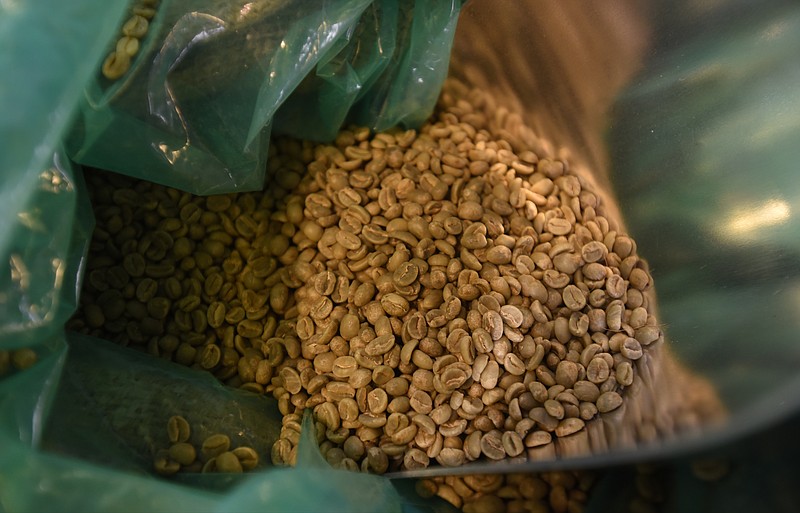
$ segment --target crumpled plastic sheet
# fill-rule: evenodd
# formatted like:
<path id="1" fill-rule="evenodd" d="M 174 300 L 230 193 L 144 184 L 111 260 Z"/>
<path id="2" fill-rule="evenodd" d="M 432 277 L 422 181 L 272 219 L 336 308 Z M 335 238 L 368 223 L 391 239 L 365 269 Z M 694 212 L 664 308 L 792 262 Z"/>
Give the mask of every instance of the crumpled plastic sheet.
<path id="1" fill-rule="evenodd" d="M 354 121 L 380 130 L 399 124 L 415 127 L 431 114 L 445 74 L 461 0 L 444 0 L 402 3 L 386 0 L 326 0 L 322 5 L 316 0 L 233 0 L 220 3 L 212 0 L 162 0 L 128 72 L 114 83 L 97 74 L 88 86 L 67 145 L 71 159 L 81 164 L 137 177 L 197 194 L 215 194 L 259 189 L 263 186 L 269 136 L 273 131 L 313 140 L 331 140 L 342 125 Z"/>

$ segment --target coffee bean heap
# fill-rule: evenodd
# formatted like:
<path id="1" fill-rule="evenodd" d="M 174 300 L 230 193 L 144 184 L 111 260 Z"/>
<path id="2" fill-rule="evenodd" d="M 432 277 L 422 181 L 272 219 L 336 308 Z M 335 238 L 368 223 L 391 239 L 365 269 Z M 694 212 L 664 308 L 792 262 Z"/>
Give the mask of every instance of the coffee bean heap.
<path id="1" fill-rule="evenodd" d="M 311 410 L 324 457 L 336 467 L 379 473 L 508 458 L 539 459 L 594 449 L 587 427 L 602 415 L 624 409 L 626 393 L 642 376 L 640 365 L 664 338 L 652 308 L 652 281 L 645 262 L 591 182 L 486 95 L 449 80 L 433 118 L 420 129 L 372 134 L 367 128 L 346 128 L 330 146 L 278 137 L 271 147 L 265 191 L 200 197 L 162 186 L 95 171 L 88 176 L 97 218 L 80 310 L 69 326 L 213 374 L 226 384 L 275 397 L 283 417 L 283 428 L 270 456 L 277 465 L 295 461 L 303 411 Z M 648 439 L 658 435 L 658 426 L 645 419 L 633 431 Z M 674 413 L 674 418 L 691 417 L 693 403 Z"/>

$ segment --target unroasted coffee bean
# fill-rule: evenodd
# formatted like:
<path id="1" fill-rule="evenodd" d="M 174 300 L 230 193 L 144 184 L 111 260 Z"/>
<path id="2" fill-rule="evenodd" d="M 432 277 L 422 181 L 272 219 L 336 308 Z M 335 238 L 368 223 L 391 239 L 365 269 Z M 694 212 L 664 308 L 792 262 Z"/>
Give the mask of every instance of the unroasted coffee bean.
<path id="1" fill-rule="evenodd" d="M 548 415 L 556 419 L 561 419 L 565 416 L 564 406 L 560 402 L 553 399 L 549 399 L 544 403 L 544 407 Z"/>
<path id="2" fill-rule="evenodd" d="M 600 394 L 599 389 L 595 383 L 583 380 L 574 383 L 573 388 L 575 397 L 582 401 L 595 402 Z"/>
<path id="3" fill-rule="evenodd" d="M 358 368 L 358 364 L 353 356 L 341 356 L 334 361 L 332 371 L 334 376 L 338 378 L 346 378 L 351 376 Z"/>
<path id="4" fill-rule="evenodd" d="M 391 350 L 395 345 L 395 337 L 391 334 L 379 336 L 369 342 L 365 348 L 365 353 L 369 356 L 376 356 L 385 354 Z"/>
<path id="5" fill-rule="evenodd" d="M 169 440 L 173 443 L 186 442 L 189 440 L 191 433 L 190 426 L 187 420 L 181 416 L 173 416 L 168 420 L 167 429 Z"/>
<path id="6" fill-rule="evenodd" d="M 509 326 L 513 328 L 519 328 L 523 322 L 524 318 L 523 314 L 519 307 L 512 305 L 504 305 L 500 307 L 500 314 L 504 322 Z"/>
<path id="7" fill-rule="evenodd" d="M 556 435 L 560 437 L 568 436 L 577 432 L 584 428 L 585 422 L 579 418 L 572 417 L 562 420 L 558 425 L 555 430 Z"/>
<path id="8" fill-rule="evenodd" d="M 607 362 L 604 358 L 595 357 L 590 362 L 586 369 L 586 375 L 588 380 L 593 383 L 598 384 L 604 382 L 609 376 L 610 370 Z"/>
<path id="9" fill-rule="evenodd" d="M 577 364 L 570 361 L 564 360 L 559 362 L 556 371 L 556 382 L 566 388 L 572 388 L 576 381 L 579 375 L 579 369 Z"/>
<path id="10" fill-rule="evenodd" d="M 656 326 L 651 326 L 647 325 L 635 330 L 635 336 L 636 340 L 640 342 L 641 345 L 646 346 L 660 339 L 661 335 L 660 329 Z"/>
<path id="11" fill-rule="evenodd" d="M 613 410 L 617 408 L 622 405 L 622 397 L 617 393 L 612 391 L 601 393 L 596 402 L 598 411 L 602 413 L 608 412 Z"/>
<path id="12" fill-rule="evenodd" d="M 525 447 L 519 434 L 514 431 L 505 431 L 502 436 L 502 443 L 505 454 L 511 457 L 515 457 L 519 455 L 524 451 Z"/>
<path id="13" fill-rule="evenodd" d="M 380 447 L 370 447 L 367 451 L 368 470 L 369 470 L 377 474 L 383 474 L 388 469 L 388 458 L 385 452 Z"/>
<path id="14" fill-rule="evenodd" d="M 525 445 L 530 448 L 534 447 L 538 447 L 550 444 L 552 440 L 552 436 L 550 432 L 538 430 L 531 433 L 525 438 Z"/>
<path id="15" fill-rule="evenodd" d="M 426 453 L 420 450 L 421 449 L 412 448 L 405 453 L 403 461 L 404 466 L 406 469 L 413 470 L 425 468 L 429 465 L 429 458 Z"/>
<path id="16" fill-rule="evenodd" d="M 201 349 L 200 364 L 204 369 L 212 369 L 218 365 L 222 357 L 222 352 L 218 346 L 212 344 L 208 344 Z"/>
<path id="17" fill-rule="evenodd" d="M 259 457 L 257 452 L 252 447 L 237 447 L 231 451 L 237 458 L 241 466 L 244 471 L 251 470 L 257 467 L 259 462 Z"/>
<path id="18" fill-rule="evenodd" d="M 115 51 L 109 54 L 103 63 L 102 68 L 102 74 L 107 78 L 111 80 L 115 80 L 120 78 L 127 72 L 131 65 L 130 56 L 128 53 L 122 53 Z"/>
<path id="19" fill-rule="evenodd" d="M 586 304 L 586 298 L 583 292 L 579 288 L 574 285 L 567 285 L 563 291 L 562 296 L 564 303 L 570 310 L 577 311 L 581 310 Z"/>
<path id="20" fill-rule="evenodd" d="M 22 348 L 14 351 L 11 354 L 10 360 L 13 367 L 18 370 L 24 370 L 30 368 L 37 362 L 38 358 L 36 352 L 29 348 Z"/>
<path id="21" fill-rule="evenodd" d="M 645 270 L 638 268 L 634 268 L 631 272 L 629 277 L 630 285 L 639 290 L 643 291 L 648 289 L 650 285 L 650 277 Z"/>
<path id="22" fill-rule="evenodd" d="M 391 316 L 400 317 L 409 312 L 409 304 L 407 300 L 398 294 L 391 293 L 381 297 L 380 303 L 386 313 Z"/>
<path id="23" fill-rule="evenodd" d="M 419 269 L 413 262 L 404 262 L 393 272 L 393 280 L 396 285 L 402 287 L 410 285 L 416 280 L 419 275 Z"/>
<path id="24" fill-rule="evenodd" d="M 146 34 L 148 27 L 148 22 L 146 18 L 138 15 L 134 15 L 123 24 L 122 31 L 123 34 L 130 37 L 141 38 Z"/>
<path id="25" fill-rule="evenodd" d="M 187 466 L 192 464 L 196 458 L 196 452 L 194 446 L 185 442 L 180 442 L 172 445 L 169 449 L 169 455 L 170 459 L 182 465 Z"/>
<path id="26" fill-rule="evenodd" d="M 624 386 L 628 386 L 632 385 L 634 378 L 634 372 L 632 364 L 629 362 L 621 362 L 615 369 L 615 374 L 616 380 L 620 385 Z"/>
<path id="27" fill-rule="evenodd" d="M 226 451 L 218 454 L 215 458 L 216 471 L 226 473 L 240 473 L 244 470 L 241 462 L 233 452 Z"/>
<path id="28" fill-rule="evenodd" d="M 694 460 L 691 465 L 692 473 L 697 479 L 710 482 L 718 481 L 726 476 L 730 471 L 730 463 L 723 461 L 710 459 Z"/>
<path id="29" fill-rule="evenodd" d="M 180 464 L 177 462 L 169 458 L 168 454 L 161 454 L 156 457 L 154 463 L 154 470 L 159 474 L 165 476 L 173 475 L 177 473 L 180 469 Z"/>
<path id="30" fill-rule="evenodd" d="M 230 439 L 227 435 L 221 434 L 214 434 L 205 439 L 202 444 L 201 451 L 205 459 L 218 456 L 230 449 Z"/>
<path id="31" fill-rule="evenodd" d="M 619 351 L 625 358 L 632 360 L 636 360 L 642 357 L 643 353 L 643 350 L 640 343 L 635 338 L 627 337 L 620 346 Z"/>
<path id="32" fill-rule="evenodd" d="M 621 232 L 600 198 L 567 162 L 541 152 L 514 150 L 525 144 L 507 141 L 526 128 L 494 119 L 479 91 L 461 101 L 452 91 L 443 97 L 438 117 L 419 132 L 372 134 L 366 129 L 344 130 L 331 146 L 277 138 L 269 170 L 274 184 L 263 192 L 196 197 L 158 185 L 91 178 L 120 199 L 114 206 L 99 193 L 96 202 L 119 218 L 106 234 L 125 233 L 127 250 L 120 259 L 100 260 L 89 276 L 87 302 L 107 293 L 119 295 L 102 304 L 82 306 L 88 330 L 101 335 L 115 318 L 122 327 L 119 340 L 183 364 L 206 369 L 227 384 L 274 396 L 287 423 L 270 456 L 281 465 L 296 459 L 301 412 L 311 410 L 326 457 L 338 466 L 380 473 L 392 469 L 422 468 L 430 464 L 455 465 L 481 458 L 542 457 L 555 452 L 554 437 L 570 437 L 569 448 L 582 439 L 583 422 L 619 407 L 627 387 L 636 384 L 635 361 L 662 336 L 648 303 L 650 278 L 632 240 Z M 229 442 L 200 450 L 215 472 L 226 468 L 229 451 L 246 470 L 251 453 L 231 448 Z M 99 231 L 96 247 L 119 252 Z M 98 227 L 110 216 L 99 215 Z"/>
<path id="33" fill-rule="evenodd" d="M 482 453 L 492 460 L 498 460 L 504 458 L 506 455 L 501 432 L 497 430 L 492 430 L 482 436 L 480 443 Z"/>

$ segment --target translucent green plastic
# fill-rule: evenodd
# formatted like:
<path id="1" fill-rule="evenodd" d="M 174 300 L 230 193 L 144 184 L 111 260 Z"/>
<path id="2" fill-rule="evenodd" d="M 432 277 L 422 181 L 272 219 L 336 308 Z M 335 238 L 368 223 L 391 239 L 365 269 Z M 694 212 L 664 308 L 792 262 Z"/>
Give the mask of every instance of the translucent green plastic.
<path id="1" fill-rule="evenodd" d="M 320 61 L 312 73 L 308 74 L 291 95 L 275 114 L 273 128 L 278 133 L 318 141 L 329 141 L 335 137 L 339 127 L 345 124 L 354 104 L 366 94 L 387 68 L 398 46 L 396 39 L 400 23 L 398 1 L 380 0 L 373 3 L 365 10 L 357 24 L 348 31 Z"/>
<path id="2" fill-rule="evenodd" d="M 0 352 L 32 348 L 39 359 L 32 367 L 18 371 L 0 359 L 0 512 L 33 511 L 373 511 L 444 512 L 453 510 L 441 501 L 421 501 L 405 483 L 395 487 L 387 478 L 333 470 L 322 459 L 307 427 L 296 469 L 270 469 L 268 452 L 281 426 L 274 401 L 221 386 L 213 377 L 93 339 L 65 335 L 63 325 L 76 309 L 93 217 L 80 169 L 69 160 L 60 141 L 69 132 L 72 152 L 95 148 L 103 158 L 118 159 L 152 141 L 153 132 L 140 120 L 93 102 L 130 93 L 122 83 L 101 91 L 96 72 L 130 5 L 121 1 L 100 2 L 79 0 L 67 2 L 0 2 L 0 113 L 0 170 Z M 264 465 L 252 474 L 238 478 L 223 475 L 185 476 L 169 481 L 155 477 L 151 467 L 155 450 L 165 447 L 165 420 L 177 412 L 191 418 L 198 437 L 219 430 L 260 451 Z M 326 10 L 309 9 L 310 2 L 296 2 L 289 33 L 308 42 L 318 39 L 314 55 L 343 49 L 333 44 L 370 2 L 330 2 Z M 220 165 L 203 168 L 201 160 L 194 161 L 190 172 L 174 184 L 193 191 L 216 192 L 229 187 L 260 187 L 264 164 L 219 181 Z M 265 120 L 252 121 L 257 96 L 267 118 L 296 84 L 282 91 L 259 88 L 247 106 L 231 102 L 233 91 L 228 91 L 226 115 L 246 115 L 254 127 L 253 138 L 266 141 Z M 291 48 L 281 57 L 288 82 L 297 81 L 314 68 L 316 58 L 305 61 Z M 219 20 L 184 19 L 172 35 L 185 43 L 192 30 L 212 30 Z M 183 108 L 201 110 L 207 123 L 215 114 L 199 96 L 216 92 L 200 88 Z M 141 159 L 131 163 L 134 175 L 160 181 Z M 181 47 L 166 44 L 161 65 L 176 54 Z M 249 153 L 230 147 L 226 151 L 246 161 Z M 245 140 L 251 124 L 239 124 L 240 142 Z M 112 144 L 107 131 L 113 129 L 125 136 Z M 221 47 L 215 56 L 225 58 L 231 47 Z M 77 108 L 80 112 L 76 128 L 69 129 Z M 173 4 L 166 0 L 161 5 L 167 13 Z M 450 3 L 442 4 L 455 19 Z M 157 21 L 150 28 L 156 33 L 161 27 Z M 379 58 L 373 51 L 365 59 Z M 338 81 L 335 68 L 330 78 Z"/>
<path id="3" fill-rule="evenodd" d="M 0 349 L 49 344 L 75 305 L 75 283 L 81 255 L 72 253 L 71 241 L 72 227 L 89 237 L 92 228 L 87 217 L 76 218 L 77 209 L 74 178 L 68 162 L 60 148 L 60 140 L 87 78 L 91 74 L 113 29 L 126 6 L 121 0 L 104 2 L 100 5 L 87 0 L 72 2 L 40 1 L 20 1 L 0 3 L 0 113 L 0 252 L 4 270 L 0 275 Z"/>
<path id="4" fill-rule="evenodd" d="M 0 2 L 0 142 L 0 350 L 33 347 L 40 360 L 34 367 L 0 376 L 0 511 L 239 511 L 246 510 L 446 511 L 444 504 L 414 498 L 407 482 L 331 470 L 320 459 L 307 428 L 297 469 L 263 469 L 247 477 L 183 476 L 171 481 L 154 477 L 149 465 L 166 417 L 178 411 L 203 417 L 204 430 L 239 425 L 247 442 L 268 447 L 278 422 L 272 402 L 224 388 L 208 376 L 98 341 L 65 336 L 62 327 L 77 303 L 92 218 L 79 168 L 70 163 L 60 143 L 77 107 L 79 114 L 67 144 L 71 157 L 101 167 L 119 158 L 121 171 L 203 194 L 260 187 L 270 120 L 286 132 L 324 140 L 335 123 L 360 122 L 380 129 L 397 124 L 413 126 L 423 120 L 444 76 L 458 3 L 416 3 L 413 17 L 390 2 L 328 2 L 331 23 L 308 11 L 309 30 L 301 31 L 297 16 L 283 24 L 278 43 L 290 33 L 319 44 L 313 59 L 300 62 L 289 53 L 268 61 L 236 78 L 242 89 L 203 88 L 184 78 L 185 101 L 177 111 L 170 107 L 163 77 L 183 73 L 217 40 L 222 57 L 244 31 L 218 32 L 222 18 L 186 17 L 173 37 L 207 36 L 178 63 L 180 44 L 160 48 L 161 61 L 141 61 L 161 70 L 144 82 L 161 84 L 158 101 L 142 106 L 143 92 L 118 84 L 104 91 L 95 74 L 128 8 L 123 2 Z M 612 186 L 640 252 L 650 261 L 669 344 L 686 365 L 712 381 L 730 414 L 727 424 L 694 436 L 580 459 L 468 468 L 494 472 L 590 466 L 683 454 L 739 437 L 797 411 L 799 399 L 800 210 L 800 144 L 800 11 L 793 2 L 718 2 L 713 9 L 694 1 L 672 2 L 623 2 L 607 7 L 540 1 L 502 3 L 474 0 L 466 5 L 453 45 L 458 64 L 490 58 L 489 81 L 456 66 L 449 71 L 476 85 L 499 85 L 504 99 L 544 134 L 552 133 Z M 602 76 L 589 80 L 573 71 L 575 62 L 609 39 L 623 41 L 606 58 Z M 308 108 L 312 99 L 325 107 L 305 133 L 284 107 Z M 550 14 L 582 8 L 591 26 L 604 27 L 603 36 L 593 40 L 591 31 L 569 32 L 577 20 Z M 201 117 L 183 154 L 186 132 L 169 132 L 190 112 Z M 270 70 L 290 87 L 273 90 L 254 77 Z M 130 113 L 159 114 L 160 129 Z M 571 58 L 556 60 L 555 52 L 570 45 L 577 49 Z M 490 15 L 505 19 L 505 25 L 486 25 Z M 167 17 L 150 28 L 163 36 Z M 162 0 L 166 14 L 178 1 Z M 305 101 L 292 103 L 291 90 Z M 143 63 L 130 72 L 146 74 Z M 159 53 L 151 45 L 142 55 Z M 237 123 L 221 123 L 223 114 Z"/>
<path id="5" fill-rule="evenodd" d="M 320 511 L 365 512 L 369 511 L 439 513 L 453 511 L 441 500 L 422 501 L 408 486 L 396 486 L 384 477 L 332 469 L 319 452 L 310 415 L 305 419 L 295 468 L 276 468 L 263 459 L 257 469 L 248 474 L 183 474 L 170 481 L 152 475 L 154 453 L 169 446 L 165 425 L 169 416 L 182 414 L 191 424 L 193 445 L 199 446 L 204 438 L 217 432 L 230 435 L 232 447 L 248 446 L 265 456 L 280 433 L 280 415 L 273 400 L 225 387 L 209 374 L 185 368 L 97 339 L 73 335 L 68 337 L 68 346 L 25 372 L 7 378 L 2 385 L 4 392 L 12 387 L 19 393 L 3 395 L 0 404 L 5 420 L 0 431 L 0 469 L 0 511 L 166 511 Z M 33 418 L 35 431 L 43 430 L 35 450 L 15 437 L 20 433 L 12 423 Z M 48 408 L 46 423 L 36 410 Z"/>
<path id="6" fill-rule="evenodd" d="M 685 362 L 712 381 L 732 415 L 728 428 L 736 432 L 750 430 L 796 411 L 800 403 L 800 195 L 800 88 L 800 10 L 794 2 L 770 1 L 755 5 L 733 2 L 666 34 L 640 78 L 620 97 L 610 138 L 614 161 L 612 177 L 626 218 L 643 252 L 650 261 L 659 292 L 661 315 L 673 340 L 673 347 Z M 673 13 L 673 23 L 688 14 L 679 10 Z"/>
<path id="7" fill-rule="evenodd" d="M 309 74 L 276 113 L 273 128 L 278 133 L 319 141 L 333 140 L 338 127 L 348 124 L 364 125 L 378 131 L 398 126 L 415 129 L 422 124 L 433 110 L 448 69 L 448 62 L 462 0 L 448 0 L 397 2 L 393 0 L 379 0 L 372 3 L 362 15 L 359 21 L 317 65 L 314 73 Z"/>
<path id="8" fill-rule="evenodd" d="M 653 461 L 659 470 L 657 478 L 662 485 L 663 499 L 658 505 L 658 511 L 665 513 L 679 513 L 693 511 L 717 511 L 729 513 L 749 513 L 755 511 L 794 512 L 800 502 L 800 490 L 797 486 L 797 458 L 800 453 L 800 442 L 796 434 L 800 426 L 800 417 L 795 413 L 779 425 L 741 438 L 732 443 L 695 453 L 688 457 Z M 627 513 L 631 511 L 630 504 L 637 494 L 636 487 L 624 485 L 635 482 L 637 470 L 633 467 L 623 467 L 606 472 L 591 493 L 586 513 Z M 724 467 L 718 478 L 709 481 L 699 479 L 692 467 L 699 462 L 710 462 Z"/>
<path id="9" fill-rule="evenodd" d="M 164 184 L 199 194 L 207 194 L 258 189 L 263 185 L 270 121 L 275 111 L 303 78 L 358 19 L 370 0 L 331 0 L 322 11 L 314 1 L 208 1 L 162 0 L 129 70 L 121 79 L 111 82 L 97 73 L 87 88 L 77 121 L 68 140 L 70 155 L 76 162 Z M 104 47 L 110 52 L 116 40 Z"/>
<path id="10" fill-rule="evenodd" d="M 77 121 L 68 139 L 69 155 L 78 163 L 133 176 L 199 194 L 257 190 L 263 186 L 269 134 L 273 131 L 313 140 L 331 140 L 344 122 L 356 122 L 380 129 L 402 123 L 411 127 L 418 125 L 431 113 L 445 74 L 453 32 L 461 0 L 408 3 L 380 0 L 327 0 L 322 9 L 316 0 L 234 0 L 230 1 L 162 0 L 129 70 L 122 78 L 111 82 L 97 72 L 86 90 Z M 116 41 L 104 47 L 109 52 Z"/>

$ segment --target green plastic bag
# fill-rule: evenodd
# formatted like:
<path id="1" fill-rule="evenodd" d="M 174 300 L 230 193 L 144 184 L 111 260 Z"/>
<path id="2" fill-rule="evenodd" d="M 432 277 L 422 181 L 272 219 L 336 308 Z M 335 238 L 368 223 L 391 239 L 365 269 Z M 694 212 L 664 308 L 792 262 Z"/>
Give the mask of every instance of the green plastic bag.
<path id="1" fill-rule="evenodd" d="M 800 295 L 800 189 L 797 163 L 800 159 L 800 91 L 796 86 L 800 76 L 800 11 L 796 3 L 777 0 L 754 5 L 736 1 L 725 2 L 699 17 L 689 1 L 678 10 L 663 6 L 665 23 L 676 29 L 665 34 L 643 72 L 619 99 L 610 141 L 614 159 L 613 179 L 624 213 L 642 251 L 651 264 L 658 289 L 661 314 L 682 361 L 711 379 L 732 416 L 727 424 L 708 438 L 734 438 L 800 409 L 800 351 L 797 314 Z"/>
<path id="2" fill-rule="evenodd" d="M 378 0 L 368 8 L 347 38 L 340 41 L 341 50 L 328 53 L 276 113 L 273 128 L 277 133 L 318 141 L 328 141 L 334 138 L 339 127 L 349 123 L 367 126 L 378 132 L 396 126 L 415 128 L 424 122 L 433 110 L 448 69 L 447 64 L 462 0 L 398 2 L 391 0 Z"/>
<path id="3" fill-rule="evenodd" d="M 370 0 L 332 0 L 322 11 L 314 1 L 234 1 L 230 2 L 162 0 L 127 74 L 113 83 L 99 75 L 88 85 L 75 127 L 68 140 L 69 155 L 78 163 L 126 174 L 196 193 L 206 194 L 259 189 L 263 183 L 270 120 L 275 109 L 369 5 Z"/>
<path id="4" fill-rule="evenodd" d="M 162 0 L 128 72 L 115 82 L 97 74 L 86 90 L 79 116 L 68 142 L 70 157 L 78 163 L 144 179 L 198 194 L 256 190 L 263 186 L 268 141 L 273 123 L 279 132 L 316 140 L 331 139 L 348 117 L 351 107 L 374 88 L 368 109 L 359 106 L 358 122 L 381 129 L 401 122 L 411 126 L 421 123 L 431 113 L 444 76 L 460 1 L 420 2 L 412 8 L 391 1 L 353 0 L 327 0 L 322 8 L 315 0 L 203 1 Z M 412 73 L 419 82 L 411 83 L 404 73 Z M 390 94 L 383 94 L 380 88 L 390 87 Z"/>
<path id="5" fill-rule="evenodd" d="M 91 234 L 92 218 L 87 203 L 78 202 L 76 178 L 59 142 L 86 80 L 101 56 L 99 47 L 112 36 L 109 27 L 116 24 L 125 7 L 123 1 L 109 1 L 97 6 L 95 2 L 78 0 L 74 2 L 17 2 L 0 4 L 0 68 L 4 77 L 0 90 L 0 136 L 3 143 L 0 159 L 0 249 L 4 269 L 0 274 L 0 349 L 6 359 L 0 362 L 0 374 L 9 373 L 8 351 L 20 348 L 34 348 L 41 363 L 26 371 L 14 374 L 0 381 L 0 420 L 3 432 L 0 451 L 4 458 L 13 445 L 29 445 L 39 443 L 52 396 L 58 384 L 58 373 L 49 372 L 58 368 L 64 357 L 63 324 L 76 308 L 85 242 Z"/>
<path id="6" fill-rule="evenodd" d="M 370 88 L 385 70 L 393 56 L 397 47 L 396 36 L 399 26 L 399 2 L 388 0 L 380 0 L 372 3 L 365 11 L 358 22 L 318 63 L 313 73 L 309 73 L 275 114 L 273 126 L 276 132 L 294 137 L 319 141 L 333 140 L 339 127 L 344 125 L 353 106 Z"/>
<path id="7" fill-rule="evenodd" d="M 677 513 L 695 511 L 746 513 L 757 511 L 788 513 L 795 512 L 800 501 L 800 490 L 797 486 L 796 462 L 800 452 L 800 443 L 796 434 L 800 426 L 800 416 L 795 414 L 780 424 L 719 447 L 682 457 L 651 462 L 658 471 L 655 478 L 659 484 L 661 495 L 656 507 L 663 513 Z M 636 471 L 630 466 L 607 471 L 598 483 L 587 506 L 586 513 L 630 513 L 631 504 L 637 497 L 636 486 L 622 487 L 619 483 L 635 483 Z M 718 473 L 713 480 L 699 479 L 694 467 L 699 464 L 707 464 Z"/>
<path id="8" fill-rule="evenodd" d="M 264 456 L 278 437 L 281 423 L 275 402 L 263 397 L 222 386 L 213 376 L 154 359 L 146 355 L 101 340 L 70 335 L 67 359 L 63 353 L 13 377 L 15 387 L 24 391 L 38 373 L 62 374 L 38 452 L 6 439 L 13 431 L 5 426 L 0 436 L 5 450 L 0 455 L 0 465 L 7 470 L 0 479 L 0 507 L 5 511 L 174 511 L 176 507 L 183 511 L 256 511 L 268 506 L 270 511 L 400 511 L 401 497 L 387 478 L 332 469 L 319 453 L 309 416 L 304 424 L 296 467 L 275 469 L 262 460 L 259 471 L 246 475 L 186 474 L 171 482 L 151 476 L 152 461 L 158 449 L 169 447 L 165 423 L 171 415 L 183 415 L 192 425 L 192 442 L 198 446 L 206 436 L 220 432 L 230 435 L 233 447 L 247 445 Z M 435 511 L 436 502 L 426 511 Z"/>
<path id="9" fill-rule="evenodd" d="M 192 425 L 192 443 L 198 446 L 205 437 L 218 432 L 230 435 L 233 447 L 246 445 L 265 455 L 279 435 L 281 421 L 274 400 L 222 386 L 213 376 L 201 371 L 190 370 L 104 341 L 72 334 L 65 350 L 2 383 L 3 389 L 28 390 L 37 400 L 47 396 L 51 407 L 38 451 L 14 439 L 13 426 L 1 424 L 0 437 L 0 511 L 95 511 L 99 512 L 162 511 L 268 511 L 415 512 L 445 513 L 455 511 L 441 500 L 421 501 L 409 486 L 396 486 L 384 477 L 332 469 L 319 452 L 310 415 L 305 418 L 295 468 L 275 468 L 262 461 L 258 470 L 248 474 L 183 474 L 170 481 L 154 477 L 151 471 L 154 454 L 169 445 L 165 427 L 170 415 L 183 415 Z M 5 415 L 14 404 L 13 396 L 5 394 L 0 403 L 5 419 L 14 421 L 20 417 L 36 419 L 37 414 L 21 409 L 17 418 Z M 58 387 L 44 391 L 36 387 L 39 379 L 60 375 Z M 18 394 L 17 404 L 24 404 L 31 398 L 26 394 Z"/>
<path id="10" fill-rule="evenodd" d="M 59 146 L 60 139 L 87 78 L 100 58 L 101 46 L 108 40 L 125 6 L 122 0 L 105 2 L 99 6 L 88 0 L 73 2 L 17 2 L 0 4 L 0 68 L 3 78 L 0 88 L 0 139 L 2 146 L 0 153 L 0 250 L 6 270 L 0 274 L 0 348 L 26 347 L 36 344 L 54 345 L 49 342 L 75 307 L 77 266 L 81 256 L 71 253 L 71 235 L 73 226 L 86 237 L 90 235 L 92 227 L 85 216 L 76 222 L 76 187 L 69 163 Z"/>
<path id="11" fill-rule="evenodd" d="M 215 511 L 324 509 L 334 511 L 452 511 L 442 501 L 420 501 L 407 486 L 396 489 L 387 478 L 335 471 L 322 462 L 314 443 L 304 443 L 298 468 L 260 471 L 240 480 L 226 476 L 199 476 L 176 483 L 153 477 L 151 460 L 164 417 L 175 407 L 208 414 L 197 425 L 201 432 L 239 424 L 250 428 L 238 437 L 266 454 L 279 426 L 274 403 L 224 388 L 210 376 L 154 360 L 101 341 L 65 336 L 63 325 L 76 309 L 87 248 L 94 220 L 80 170 L 73 166 L 60 143 L 80 99 L 103 57 L 106 41 L 111 40 L 129 5 L 118 0 L 102 3 L 77 0 L 70 2 L 17 2 L 0 4 L 0 47 L 13 50 L 0 52 L 0 68 L 5 78 L 0 90 L 0 133 L 5 144 L 0 155 L 0 253 L 5 269 L 0 275 L 0 511 Z M 177 395 L 166 394 L 165 390 L 182 391 Z M 212 396 L 215 401 L 197 405 Z M 319 493 L 307 493 L 313 485 Z"/>
<path id="12" fill-rule="evenodd" d="M 639 149 L 637 154 L 616 154 L 617 192 L 642 252 L 653 262 L 663 312 L 677 352 L 716 383 L 735 417 L 718 436 L 732 438 L 796 408 L 796 317 L 793 313 L 796 266 L 796 180 L 792 180 L 796 158 L 796 91 L 797 11 L 777 1 L 770 10 L 728 13 L 719 26 L 730 29 L 702 32 L 701 25 L 683 24 L 687 33 L 699 34 L 691 49 L 651 55 L 652 67 L 622 99 L 614 145 Z M 121 349 L 63 336 L 63 323 L 74 309 L 82 275 L 83 255 L 92 225 L 83 183 L 57 144 L 76 99 L 103 56 L 102 42 L 111 39 L 126 6 L 107 2 L 102 9 L 77 1 L 65 5 L 49 2 L 35 6 L 15 2 L 15 12 L 0 11 L 0 46 L 27 48 L 31 54 L 0 52 L 1 69 L 21 70 L 11 87 L 0 88 L 0 110 L 11 115 L 0 118 L 0 132 L 10 151 L 0 152 L 0 182 L 1 256 L 9 266 L 0 277 L 0 351 L 34 347 L 40 360 L 35 366 L 0 377 L 0 511 L 78 510 L 97 511 L 163 510 L 214 511 L 265 509 L 265 501 L 301 494 L 297 500 L 317 501 L 330 509 L 352 507 L 350 491 L 375 493 L 374 511 L 407 508 L 415 502 L 386 488 L 387 479 L 306 468 L 262 472 L 242 480 L 223 479 L 167 482 L 149 475 L 146 437 L 129 429 L 141 427 L 120 412 L 104 413 L 94 405 L 110 405 L 104 381 L 90 376 L 109 372 Z M 737 193 L 780 220 L 754 238 L 729 238 L 720 255 L 715 237 L 727 225 L 713 221 L 736 218 Z M 533 462 L 527 469 L 601 464 L 693 449 L 716 441 L 708 437 L 615 456 L 553 463 Z M 200 390 L 214 390 L 212 384 L 185 370 L 148 361 L 143 372 L 162 372 L 166 379 L 184 379 Z M 341 484 L 335 499 L 308 494 L 307 475 Z M 72 32 L 30 29 L 53 14 L 79 21 Z M 49 65 L 27 68 L 22 64 L 57 47 L 60 51 Z M 690 72 L 736 71 L 731 89 L 716 75 Z M 67 419 L 77 397 L 94 398 L 79 405 L 85 416 Z M 750 169 L 760 164 L 768 179 L 753 181 Z M 718 358 L 722 348 L 737 348 L 731 359 Z M 746 42 L 745 46 L 727 46 L 732 35 Z M 747 379 L 764 387 L 749 389 L 740 385 Z M 769 206 L 773 198 L 784 202 L 788 208 Z M 747 343 L 756 338 L 764 342 L 756 350 Z M 494 465 L 485 471 L 508 470 Z M 701 187 L 708 193 L 695 199 Z M 763 49 L 744 53 L 741 48 Z"/>

